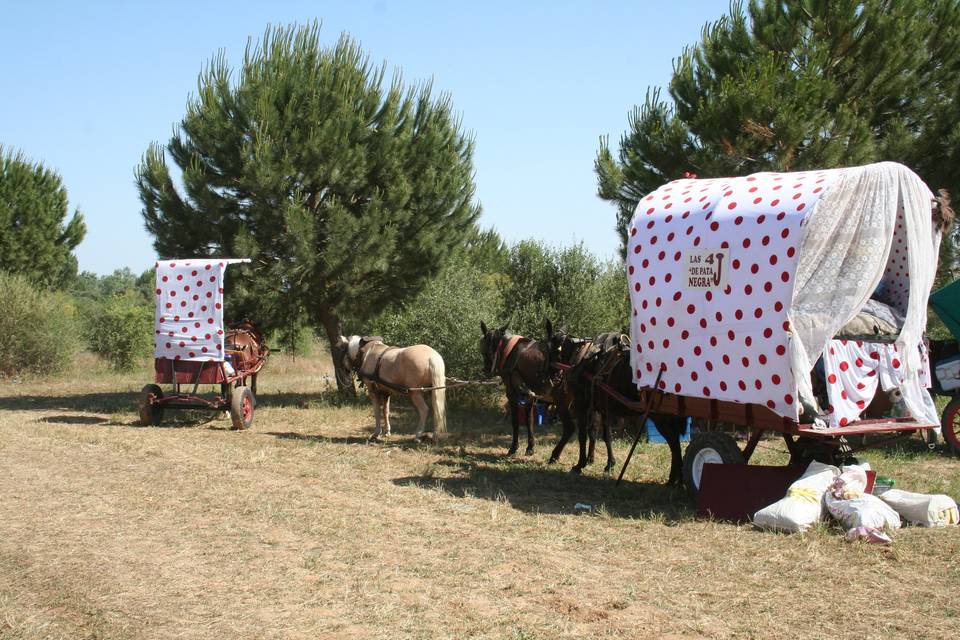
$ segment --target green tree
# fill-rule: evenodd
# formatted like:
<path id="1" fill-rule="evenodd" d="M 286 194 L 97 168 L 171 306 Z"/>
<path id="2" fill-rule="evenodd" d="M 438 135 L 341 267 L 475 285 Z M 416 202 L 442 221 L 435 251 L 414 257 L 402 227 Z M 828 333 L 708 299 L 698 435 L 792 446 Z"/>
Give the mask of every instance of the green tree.
<path id="1" fill-rule="evenodd" d="M 78 209 L 67 222 L 68 208 L 67 192 L 59 175 L 37 163 L 30 162 L 20 153 L 6 152 L 0 145 L 0 270 L 22 274 L 35 282 L 48 286 L 63 284 L 73 279 L 77 272 L 77 261 L 72 252 L 85 236 L 86 228 Z"/>
<path id="2" fill-rule="evenodd" d="M 532 337 L 543 337 L 543 319 L 548 318 L 558 327 L 562 326 L 577 335 L 591 336 L 603 331 L 622 330 L 626 327 L 629 306 L 626 277 L 620 261 L 601 262 L 580 244 L 561 249 L 552 249 L 541 243 L 532 241 L 521 241 L 511 248 L 506 273 L 506 283 L 503 289 L 503 307 L 507 310 L 510 327 L 519 333 Z"/>
<path id="3" fill-rule="evenodd" d="M 595 165 L 599 196 L 617 205 L 617 229 L 623 240 L 636 203 L 650 191 L 689 172 L 704 177 L 738 175 L 765 170 L 793 170 L 861 164 L 878 160 L 898 160 L 914 168 L 932 187 L 960 188 L 960 164 L 956 161 L 960 139 L 960 111 L 955 100 L 960 90 L 960 2 L 947 0 L 750 0 L 745 13 L 742 2 L 732 3 L 729 14 L 704 28 L 699 44 L 686 48 L 675 62 L 667 103 L 657 90 L 648 90 L 645 103 L 633 109 L 615 159 L 607 141 L 602 139 Z"/>
<path id="4" fill-rule="evenodd" d="M 344 312 L 363 322 L 391 303 L 413 298 L 450 258 L 461 250 L 480 212 L 474 198 L 472 140 L 462 132 L 448 96 L 432 97 L 430 84 L 405 87 L 398 73 L 385 83 L 385 67 L 372 65 L 355 43 L 345 35 L 332 47 L 321 47 L 318 25 L 268 28 L 260 44 L 248 45 L 241 67 L 234 73 L 222 55 L 215 56 L 200 75 L 198 92 L 167 146 L 151 145 L 136 172 L 145 222 L 161 257 L 242 256 L 254 258 L 252 265 L 232 268 L 228 281 L 232 314 L 249 316 L 270 330 L 300 325 L 304 320 L 322 326 L 331 343 L 339 336 Z M 182 193 L 176 186 L 167 165 L 168 153 L 182 174 Z"/>

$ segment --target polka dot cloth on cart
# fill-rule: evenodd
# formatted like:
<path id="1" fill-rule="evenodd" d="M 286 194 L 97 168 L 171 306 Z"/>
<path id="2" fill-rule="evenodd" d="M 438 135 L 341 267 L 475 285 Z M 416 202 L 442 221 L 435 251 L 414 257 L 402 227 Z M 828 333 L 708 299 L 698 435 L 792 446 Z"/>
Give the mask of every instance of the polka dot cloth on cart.
<path id="1" fill-rule="evenodd" d="M 660 389 L 676 394 L 764 405 L 783 417 L 797 420 L 799 411 L 796 383 L 790 366 L 788 309 L 792 297 L 801 233 L 805 218 L 844 169 L 792 173 L 760 173 L 744 177 L 700 180 L 684 179 L 668 183 L 640 201 L 629 232 L 627 266 L 632 305 L 631 334 L 633 339 L 632 362 L 637 386 L 651 386 L 662 369 Z"/>
<path id="2" fill-rule="evenodd" d="M 899 388 L 904 393 L 913 393 L 917 398 L 921 396 L 920 385 L 928 388 L 932 385 L 927 350 L 921 345 L 921 359 L 922 367 L 917 378 L 904 379 L 902 357 L 896 344 L 841 339 L 831 340 L 824 352 L 824 373 L 829 403 L 826 409 L 832 427 L 843 427 L 859 419 L 863 411 L 868 407 L 875 397 L 878 387 L 886 392 Z M 918 385 L 913 389 L 903 385 Z"/>
<path id="3" fill-rule="evenodd" d="M 156 262 L 155 357 L 179 360 L 207 361 L 211 360 L 224 361 L 223 298 L 223 277 L 228 264 L 249 261 L 245 259 L 177 259 Z"/>

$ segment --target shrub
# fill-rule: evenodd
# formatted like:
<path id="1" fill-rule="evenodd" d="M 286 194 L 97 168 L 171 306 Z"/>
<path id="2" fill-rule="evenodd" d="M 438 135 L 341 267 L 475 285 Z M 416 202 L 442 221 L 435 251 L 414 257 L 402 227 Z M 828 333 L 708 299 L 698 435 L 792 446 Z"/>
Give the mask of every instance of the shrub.
<path id="1" fill-rule="evenodd" d="M 389 344 L 406 346 L 421 343 L 429 345 L 439 352 L 444 359 L 447 375 L 460 378 L 476 378 L 482 375 L 482 360 L 479 349 L 480 321 L 491 323 L 502 315 L 497 275 L 485 274 L 465 260 L 458 260 L 447 267 L 415 298 L 401 307 L 387 311 L 374 319 L 365 333 L 382 335 Z"/>
<path id="2" fill-rule="evenodd" d="M 145 305 L 138 295 L 124 295 L 100 300 L 95 305 L 87 305 L 84 310 L 84 321 L 89 349 L 110 363 L 116 370 L 131 370 L 142 357 L 149 355 L 153 347 L 153 308 Z"/>
<path id="3" fill-rule="evenodd" d="M 74 306 L 65 296 L 41 289 L 22 276 L 0 272 L 0 290 L 2 297 L 0 304 L 0 373 L 7 375 L 27 373 L 46 375 L 60 372 L 71 363 L 80 346 L 77 314 Z"/>

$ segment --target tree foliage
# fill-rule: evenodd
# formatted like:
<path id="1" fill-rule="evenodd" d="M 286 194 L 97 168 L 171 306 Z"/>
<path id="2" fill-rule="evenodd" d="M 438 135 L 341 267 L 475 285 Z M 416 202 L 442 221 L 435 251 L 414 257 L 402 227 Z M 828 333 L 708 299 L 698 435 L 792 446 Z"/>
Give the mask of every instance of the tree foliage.
<path id="1" fill-rule="evenodd" d="M 622 239 L 637 202 L 649 192 L 687 172 L 704 177 L 739 175 L 765 170 L 787 171 L 861 164 L 879 160 L 899 160 L 916 170 L 932 187 L 960 188 L 960 163 L 956 162 L 960 139 L 960 110 L 955 99 L 960 89 L 960 4 L 951 0 L 750 0 L 745 11 L 742 2 L 732 3 L 729 14 L 704 28 L 700 41 L 676 58 L 667 102 L 657 90 L 648 90 L 644 104 L 633 109 L 616 158 L 604 139 L 595 163 L 599 195 L 617 206 L 617 229 Z"/>
<path id="2" fill-rule="evenodd" d="M 213 58 L 199 77 L 199 90 L 167 146 L 151 145 L 137 171 L 144 220 L 161 257 L 244 256 L 254 258 L 252 265 L 233 268 L 228 281 L 232 313 L 256 320 L 269 329 L 299 325 L 304 321 L 322 325 L 332 340 L 339 332 L 343 313 L 364 321 L 390 303 L 413 298 L 467 239 L 480 212 L 474 200 L 472 140 L 463 133 L 448 96 L 432 97 L 430 84 L 405 87 L 398 73 L 385 82 L 386 68 L 371 64 L 354 41 L 343 35 L 333 47 L 321 47 L 318 25 L 268 29 L 259 44 L 249 44 L 241 66 L 234 72 L 221 54 Z M 182 191 L 178 189 L 167 165 L 168 155 L 182 172 Z"/>
<path id="3" fill-rule="evenodd" d="M 56 172 L 29 161 L 20 153 L 6 152 L 0 145 L 0 269 L 21 274 L 38 283 L 49 286 L 59 285 L 71 280 L 77 274 L 77 261 L 72 252 L 83 239 L 86 229 L 82 215 L 76 209 L 68 222 L 68 197 L 61 178 Z"/>
<path id="4" fill-rule="evenodd" d="M 542 336 L 544 319 L 549 317 L 556 327 L 562 326 L 577 335 L 590 336 L 606 331 L 621 331 L 626 329 L 629 306 L 626 277 L 620 261 L 601 262 L 580 244 L 561 249 L 553 249 L 539 242 L 522 241 L 511 247 L 503 293 L 503 306 L 507 313 L 510 327 L 519 333 L 532 337 Z"/>

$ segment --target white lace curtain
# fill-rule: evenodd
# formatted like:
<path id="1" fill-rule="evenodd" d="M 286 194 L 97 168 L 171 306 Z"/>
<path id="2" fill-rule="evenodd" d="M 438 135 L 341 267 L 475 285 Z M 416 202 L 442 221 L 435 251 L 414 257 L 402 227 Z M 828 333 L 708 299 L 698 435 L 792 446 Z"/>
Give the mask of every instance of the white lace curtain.
<path id="1" fill-rule="evenodd" d="M 903 209 L 906 228 L 910 290 L 905 323 L 896 343 L 905 355 L 905 374 L 907 381 L 916 380 L 920 362 L 918 348 L 926 322 L 926 306 L 936 268 L 940 234 L 932 225 L 931 212 L 932 193 L 916 174 L 900 164 L 885 162 L 846 170 L 824 196 L 806 221 L 789 318 L 792 327 L 791 362 L 800 395 L 815 406 L 809 373 L 829 340 L 858 313 L 879 284 L 888 261 L 899 207 Z M 939 421 L 928 395 L 917 383 L 923 394 L 904 393 L 907 407 L 916 418 Z"/>

